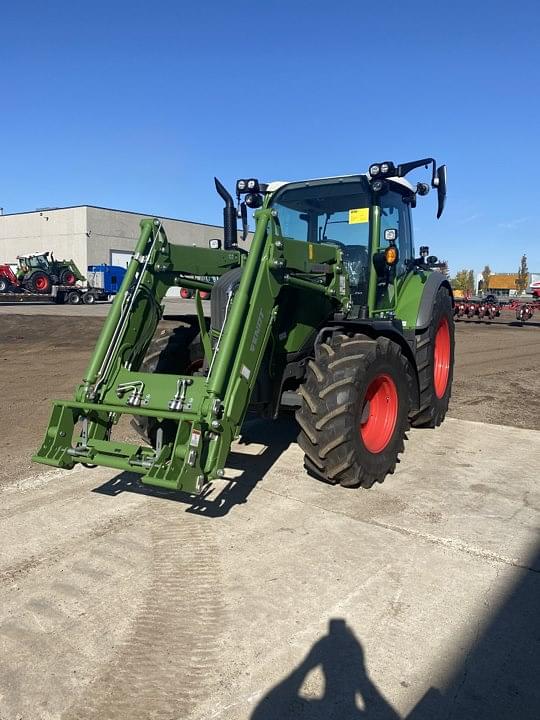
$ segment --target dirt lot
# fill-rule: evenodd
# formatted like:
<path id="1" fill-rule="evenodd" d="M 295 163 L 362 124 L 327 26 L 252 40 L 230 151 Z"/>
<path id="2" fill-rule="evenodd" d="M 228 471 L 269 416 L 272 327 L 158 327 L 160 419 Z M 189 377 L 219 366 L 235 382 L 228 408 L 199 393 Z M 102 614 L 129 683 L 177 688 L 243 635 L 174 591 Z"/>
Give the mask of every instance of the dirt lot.
<path id="1" fill-rule="evenodd" d="M 0 360 L 2 364 L 2 412 L 0 416 L 0 434 L 4 471 L 11 477 L 22 477 L 38 469 L 28 459 L 40 443 L 48 420 L 50 400 L 71 397 L 82 376 L 104 319 L 90 315 L 86 306 L 81 317 L 70 317 L 41 313 L 37 315 L 0 314 Z M 533 324 L 518 327 L 505 320 L 489 324 L 463 321 L 456 325 L 456 364 L 450 417 L 536 429 L 540 429 L 540 414 L 532 398 L 540 398 L 540 326 Z"/>

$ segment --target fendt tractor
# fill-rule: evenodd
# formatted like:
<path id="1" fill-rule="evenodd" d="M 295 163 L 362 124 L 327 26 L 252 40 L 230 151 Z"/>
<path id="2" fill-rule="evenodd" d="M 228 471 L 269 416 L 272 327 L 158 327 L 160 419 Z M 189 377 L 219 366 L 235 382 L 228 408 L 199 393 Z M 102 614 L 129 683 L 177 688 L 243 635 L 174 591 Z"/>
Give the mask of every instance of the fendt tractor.
<path id="1" fill-rule="evenodd" d="M 371 165 L 369 173 L 296 182 L 263 183 L 254 178 L 237 181 L 237 203 L 216 178 L 216 188 L 224 201 L 224 243 L 212 240 L 208 249 L 169 244 L 160 219 L 144 219 L 135 253 L 106 320 L 88 368 L 73 400 L 55 402 L 44 442 L 33 460 L 57 467 L 73 468 L 75 464 L 100 465 L 141 474 L 143 484 L 198 494 L 208 481 L 223 477 L 232 440 L 240 435 L 248 410 L 272 419 L 295 408 L 306 469 L 312 476 L 332 484 L 368 488 L 394 470 L 409 427 L 435 427 L 444 420 L 450 397 L 454 355 L 453 295 L 446 277 L 432 268 L 438 260 L 425 247 L 414 257 L 410 211 L 431 186 L 437 190 L 439 218 L 446 198 L 446 168 L 427 158 L 395 166 L 391 161 Z M 184 322 L 152 341 L 163 312 L 161 302 L 172 285 L 196 290 L 197 329 Z M 144 439 L 131 443 L 114 439 L 115 424 L 127 413 Z M 256 228 L 249 252 L 238 246 L 237 218 L 241 218 L 243 239 L 248 236 L 248 209 L 255 209 Z M 411 184 L 404 177 L 420 166 L 430 170 L 430 183 Z M 199 292 L 211 292 L 210 320 L 205 319 Z M 217 278 L 213 284 L 200 278 Z"/>
<path id="2" fill-rule="evenodd" d="M 8 265 L 0 265 L 0 293 L 9 292 L 25 291 L 42 294 L 47 294 L 51 292 L 51 288 L 56 285 L 67 286 L 74 286 L 76 282 L 86 280 L 72 260 L 56 260 L 52 252 L 39 252 L 17 257 L 17 267 L 15 271 Z"/>

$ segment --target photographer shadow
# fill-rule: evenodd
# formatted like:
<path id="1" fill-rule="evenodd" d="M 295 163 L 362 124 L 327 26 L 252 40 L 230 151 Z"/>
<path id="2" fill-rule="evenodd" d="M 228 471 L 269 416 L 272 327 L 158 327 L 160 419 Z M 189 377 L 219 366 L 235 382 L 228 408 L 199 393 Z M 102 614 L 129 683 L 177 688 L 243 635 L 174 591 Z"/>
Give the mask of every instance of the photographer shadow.
<path id="1" fill-rule="evenodd" d="M 329 620 L 328 633 L 315 643 L 300 665 L 268 692 L 258 704 L 249 720 L 295 720 L 300 717 L 306 720 L 399 720 L 399 716 L 379 691 L 367 673 L 362 646 L 343 618 Z M 310 673 L 318 667 L 324 676 L 324 691 L 322 697 L 306 697 L 301 694 L 301 689 Z"/>

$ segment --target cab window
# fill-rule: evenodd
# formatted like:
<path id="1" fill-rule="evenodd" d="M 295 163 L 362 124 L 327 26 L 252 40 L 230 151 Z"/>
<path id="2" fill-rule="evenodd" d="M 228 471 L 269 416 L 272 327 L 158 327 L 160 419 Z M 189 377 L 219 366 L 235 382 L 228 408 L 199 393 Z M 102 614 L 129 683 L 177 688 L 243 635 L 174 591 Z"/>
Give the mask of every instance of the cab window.
<path id="1" fill-rule="evenodd" d="M 414 253 L 411 233 L 410 212 L 410 208 L 408 204 L 403 201 L 403 196 L 398 192 L 390 191 L 381 197 L 380 247 L 383 251 L 389 244 L 384 238 L 384 230 L 394 228 L 398 231 L 397 245 L 399 252 L 399 260 L 397 266 L 397 274 L 400 275 L 406 272 L 406 262 L 414 257 Z"/>

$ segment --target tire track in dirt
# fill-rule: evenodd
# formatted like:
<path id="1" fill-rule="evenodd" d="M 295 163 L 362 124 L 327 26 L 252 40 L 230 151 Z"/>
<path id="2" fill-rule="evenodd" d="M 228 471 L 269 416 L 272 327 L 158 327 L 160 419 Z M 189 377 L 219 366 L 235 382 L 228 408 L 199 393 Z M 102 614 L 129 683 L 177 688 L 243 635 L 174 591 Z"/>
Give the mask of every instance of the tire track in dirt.
<path id="1" fill-rule="evenodd" d="M 109 665 L 97 680 L 87 687 L 80 699 L 62 715 L 63 720 L 127 720 L 170 720 L 174 718 L 188 718 L 196 709 L 198 699 L 205 695 L 214 678 L 220 640 L 226 613 L 222 595 L 217 543 L 213 542 L 212 530 L 204 519 L 178 512 L 178 507 L 167 508 L 161 503 L 152 503 L 149 509 L 152 541 L 151 580 L 148 594 L 128 636 Z"/>
<path id="2" fill-rule="evenodd" d="M 138 511 L 134 510 L 129 515 L 106 519 L 75 539 L 71 538 L 47 551 L 42 555 L 31 555 L 23 560 L 6 567 L 0 571 L 0 583 L 12 581 L 26 575 L 36 568 L 53 565 L 73 554 L 73 549 L 75 542 L 87 544 L 97 539 L 118 533 L 137 522 Z"/>

